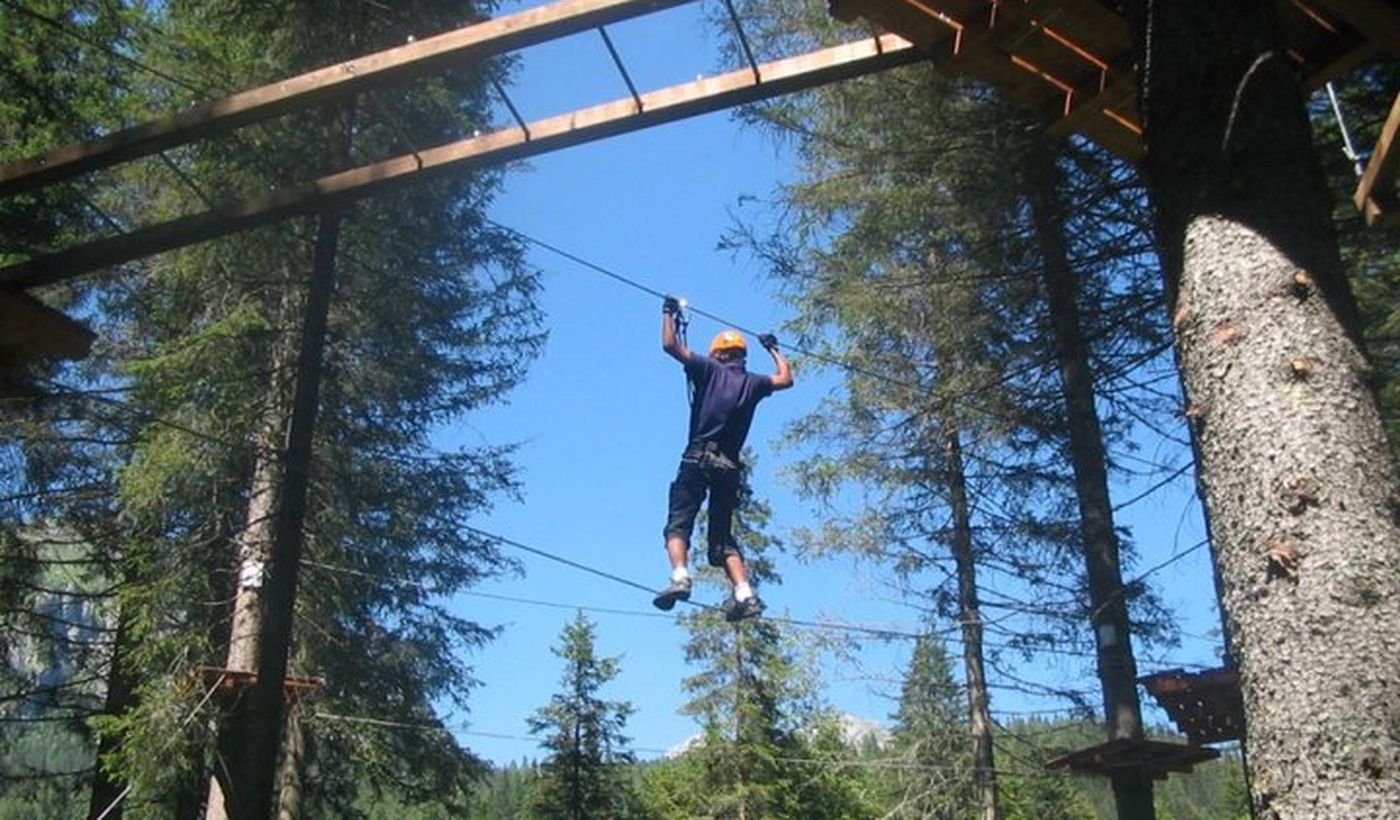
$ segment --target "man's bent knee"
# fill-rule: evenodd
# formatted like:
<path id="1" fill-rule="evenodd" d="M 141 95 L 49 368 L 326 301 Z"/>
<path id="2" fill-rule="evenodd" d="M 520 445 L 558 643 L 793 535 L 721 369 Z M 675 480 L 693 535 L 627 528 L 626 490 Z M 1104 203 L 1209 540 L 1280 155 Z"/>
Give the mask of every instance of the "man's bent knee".
<path id="1" fill-rule="evenodd" d="M 736 545 L 731 543 L 727 544 L 710 544 L 707 551 L 707 561 L 710 566 L 720 568 L 725 567 L 725 561 L 728 556 L 734 556 L 742 558 L 742 554 Z"/>

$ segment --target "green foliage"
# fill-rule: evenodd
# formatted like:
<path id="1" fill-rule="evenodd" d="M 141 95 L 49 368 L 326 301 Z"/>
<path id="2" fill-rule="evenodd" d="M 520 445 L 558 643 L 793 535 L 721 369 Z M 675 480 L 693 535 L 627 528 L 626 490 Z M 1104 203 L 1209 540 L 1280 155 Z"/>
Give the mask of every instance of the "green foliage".
<path id="1" fill-rule="evenodd" d="M 0 6 L 0 159 L 14 161 L 97 136 L 130 123 L 143 112 L 146 98 L 135 68 L 120 57 L 147 12 L 143 5 L 61 0 L 30 0 Z M 58 186 L 51 190 L 8 197 L 0 202 L 0 262 L 57 246 L 100 226 L 100 214 L 94 211 L 79 188 Z"/>
<path id="2" fill-rule="evenodd" d="M 683 754 L 644 766 L 641 771 L 639 797 L 647 816 L 656 820 L 689 820 L 703 816 L 701 802 L 706 789 L 704 765 L 697 755 Z"/>
<path id="3" fill-rule="evenodd" d="M 764 617 L 729 625 L 717 611 L 707 610 L 682 618 L 690 634 L 685 657 L 696 669 L 682 684 L 690 698 L 682 710 L 698 719 L 703 730 L 681 757 L 656 764 L 642 773 L 641 800 L 649 816 L 660 818 L 738 817 L 793 818 L 861 818 L 878 816 L 876 791 L 861 769 L 848 766 L 849 749 L 817 698 L 812 675 L 791 640 L 783 636 L 776 622 Z M 734 529 L 755 583 L 770 588 L 780 583 L 771 556 L 782 544 L 764 531 L 771 512 L 746 481 L 742 485 Z M 699 573 L 700 582 L 728 587 L 717 571 L 707 568 Z"/>
<path id="4" fill-rule="evenodd" d="M 468 815 L 473 820 L 526 820 L 529 816 L 528 805 L 540 773 L 536 765 L 508 765 L 495 770 L 484 780 L 473 799 L 472 807 Z"/>
<path id="5" fill-rule="evenodd" d="M 542 744 L 548 754 L 540 766 L 540 774 L 529 801 L 532 816 L 547 820 L 574 820 L 634 817 L 634 798 L 620 768 L 633 759 L 625 749 L 628 740 L 622 733 L 633 710 L 629 703 L 605 701 L 599 697 L 601 688 L 618 675 L 618 658 L 599 658 L 595 652 L 595 627 L 580 611 L 561 633 L 561 645 L 553 651 L 566 663 L 561 679 L 562 691 L 552 697 L 550 703 L 538 709 L 529 722 L 530 733 L 542 736 Z"/>
<path id="6" fill-rule="evenodd" d="M 0 726 L 0 820 L 64 820 L 86 817 L 87 802 L 85 782 L 92 758 L 91 747 L 67 725 L 59 722 L 7 723 Z"/>
<path id="7" fill-rule="evenodd" d="M 323 674 L 332 682 L 316 707 L 341 714 L 430 724 L 436 704 L 463 704 L 475 682 L 468 654 L 494 633 L 447 611 L 444 597 L 510 565 L 490 543 L 458 526 L 516 486 L 507 446 L 439 452 L 433 436 L 518 385 L 540 343 L 535 278 L 514 238 L 484 224 L 480 216 L 499 186 L 499 173 L 480 171 L 344 209 L 314 454 L 293 670 Z M 40 408 L 18 438 L 5 441 L 8 489 L 33 491 L 30 520 L 55 521 L 99 546 L 103 587 L 115 588 L 131 635 L 127 667 L 138 672 L 135 706 L 94 722 L 100 737 L 119 743 L 104 765 L 133 785 L 130 801 L 157 816 L 202 790 L 209 764 L 210 722 L 193 667 L 222 664 L 238 546 L 266 527 L 255 505 L 278 481 L 314 231 L 313 220 L 289 222 L 147 259 L 95 285 L 90 303 L 102 326 L 100 349 L 72 377 L 107 393 L 69 397 Z M 491 5 L 425 0 L 382 8 L 358 2 L 60 4 L 39 0 L 24 5 L 56 20 L 67 32 L 6 6 L 0 8 L 0 37 L 24 46 L 0 49 L 0 129 L 6 153 L 33 153 L 164 111 L 458 25 Z M 61 188 L 53 200 L 6 200 L 6 238 L 29 237 L 35 246 L 88 234 L 94 223 L 145 224 L 208 208 L 207 201 L 260 192 L 369 157 L 401 152 L 404 132 L 429 140 L 464 134 L 488 120 L 487 74 L 504 75 L 502 63 L 461 70 L 403 89 L 360 95 L 357 103 L 249 127 Z M 368 724 L 308 720 L 307 816 L 355 815 L 362 794 L 401 815 L 464 808 L 481 766 L 446 733 L 393 730 Z M 18 233 L 8 229 L 23 217 L 35 223 Z M 353 146 L 335 139 L 353 130 Z"/>

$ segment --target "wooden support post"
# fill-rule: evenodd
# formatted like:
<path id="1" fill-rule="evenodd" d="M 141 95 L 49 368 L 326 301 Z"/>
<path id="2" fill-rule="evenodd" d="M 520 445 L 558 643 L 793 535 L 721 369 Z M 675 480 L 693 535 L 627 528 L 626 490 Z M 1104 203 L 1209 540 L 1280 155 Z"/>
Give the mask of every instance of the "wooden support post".
<path id="1" fill-rule="evenodd" d="M 278 755 L 283 729 L 284 692 L 303 542 L 303 532 L 312 458 L 312 446 L 317 417 L 329 308 L 336 281 L 336 259 L 342 215 L 330 209 L 320 215 L 312 274 L 308 291 L 287 436 L 268 573 L 263 592 L 263 612 L 257 676 L 244 697 L 237 700 L 221 726 L 220 747 L 229 750 L 228 779 L 233 789 L 222 792 L 228 803 L 221 808 L 231 820 L 266 820 L 273 810 Z"/>
<path id="2" fill-rule="evenodd" d="M 1397 172 L 1400 168 L 1400 147 L 1396 146 L 1396 136 L 1400 128 L 1400 94 L 1393 105 L 1355 193 L 1354 200 L 1358 208 L 1362 210 L 1368 226 L 1394 223 L 1400 220 L 1400 197 L 1396 197 Z"/>

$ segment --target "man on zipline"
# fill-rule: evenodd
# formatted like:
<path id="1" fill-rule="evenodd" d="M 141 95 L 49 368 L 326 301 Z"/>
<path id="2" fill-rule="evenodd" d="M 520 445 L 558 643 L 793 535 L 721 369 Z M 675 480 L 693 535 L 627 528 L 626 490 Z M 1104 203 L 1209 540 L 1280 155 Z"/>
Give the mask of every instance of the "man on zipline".
<path id="1" fill-rule="evenodd" d="M 749 584 L 744 560 L 730 530 L 741 481 L 740 453 L 749 430 L 757 403 L 775 391 L 786 389 L 794 384 L 790 368 L 771 333 L 758 338 L 773 359 L 777 370 L 772 376 L 750 374 L 745 370 L 747 347 L 742 333 L 726 329 L 714 337 L 707 357 L 690 350 L 676 332 L 680 303 L 670 296 L 663 301 L 662 349 L 681 363 L 692 388 L 688 443 L 669 491 L 669 510 L 665 533 L 665 546 L 671 567 L 670 583 L 652 601 L 657 608 L 670 611 L 676 602 L 689 599 L 692 583 L 688 571 L 689 541 L 700 506 L 708 490 L 707 560 L 711 566 L 724 568 L 733 587 L 733 596 L 723 604 L 726 620 L 735 621 L 759 615 L 764 606 Z"/>

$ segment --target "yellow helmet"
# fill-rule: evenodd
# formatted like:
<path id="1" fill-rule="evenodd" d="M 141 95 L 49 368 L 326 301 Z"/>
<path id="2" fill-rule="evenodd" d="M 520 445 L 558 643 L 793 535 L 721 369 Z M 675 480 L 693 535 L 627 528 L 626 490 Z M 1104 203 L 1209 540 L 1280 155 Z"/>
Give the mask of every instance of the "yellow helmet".
<path id="1" fill-rule="evenodd" d="M 717 334 L 710 343 L 709 352 L 711 356 L 722 350 L 736 350 L 746 353 L 747 347 L 744 337 L 740 332 L 730 329 L 726 329 Z"/>

